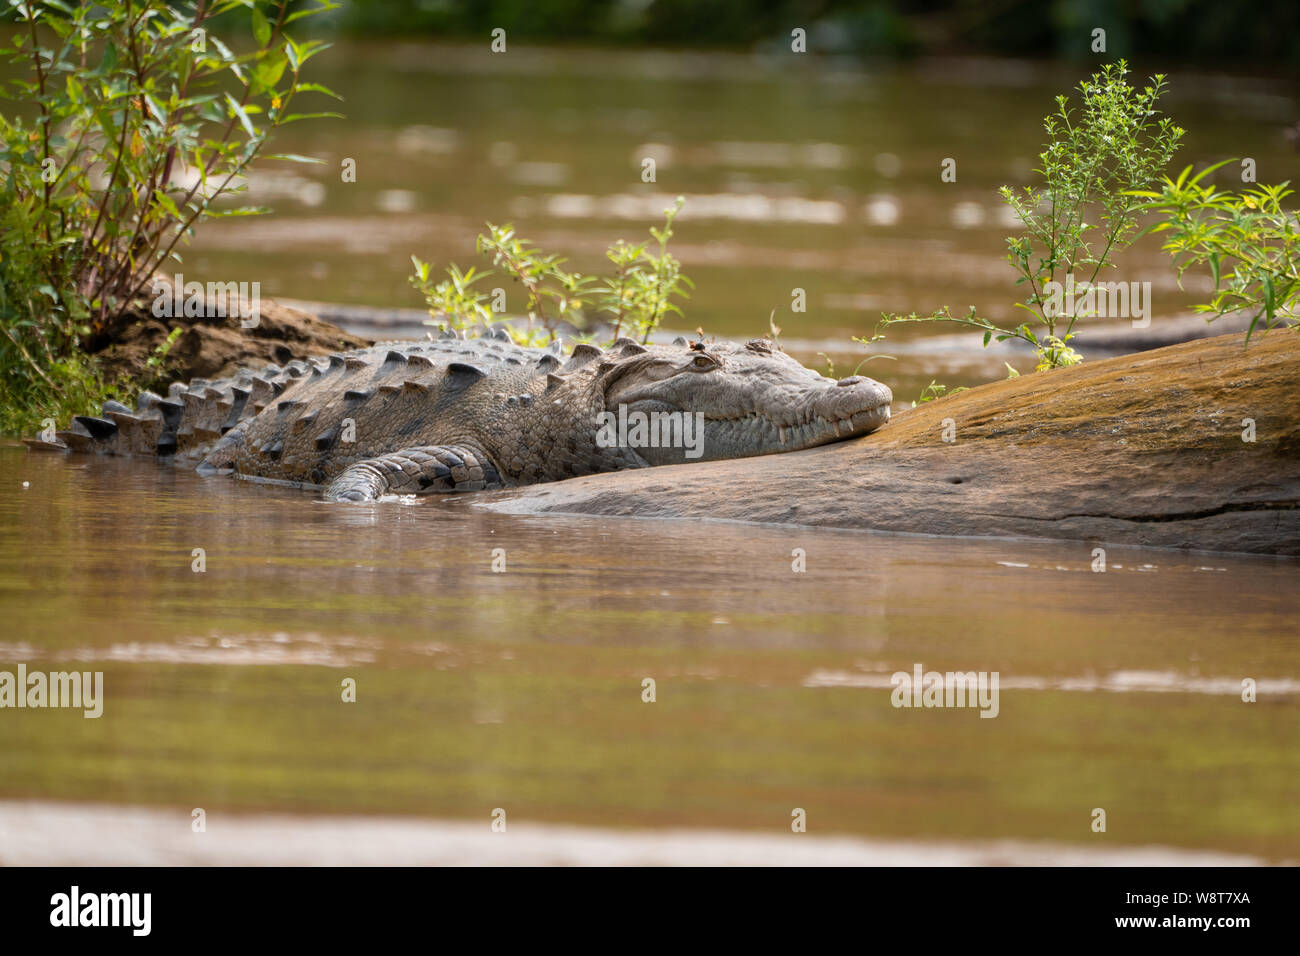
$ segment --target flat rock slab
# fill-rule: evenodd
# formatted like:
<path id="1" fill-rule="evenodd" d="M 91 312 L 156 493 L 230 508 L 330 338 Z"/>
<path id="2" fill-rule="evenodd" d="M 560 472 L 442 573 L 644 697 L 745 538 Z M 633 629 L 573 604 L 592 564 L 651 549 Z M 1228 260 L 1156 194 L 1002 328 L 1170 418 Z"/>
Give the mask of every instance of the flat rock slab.
<path id="1" fill-rule="evenodd" d="M 984 385 L 896 415 L 892 422 L 869 436 L 801 452 L 599 475 L 477 496 L 480 506 L 507 513 L 556 513 L 663 518 L 708 518 L 835 528 L 944 535 L 1023 536 L 1198 550 L 1300 555 L 1300 334 L 1282 330 L 1255 337 L 1247 349 L 1241 333 L 1212 338 Z"/>

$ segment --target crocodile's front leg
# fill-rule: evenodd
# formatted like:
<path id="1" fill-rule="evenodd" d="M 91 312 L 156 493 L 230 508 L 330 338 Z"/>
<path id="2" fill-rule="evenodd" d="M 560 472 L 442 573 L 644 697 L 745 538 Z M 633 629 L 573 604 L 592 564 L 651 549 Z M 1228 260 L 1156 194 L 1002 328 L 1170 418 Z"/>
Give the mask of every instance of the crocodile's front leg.
<path id="1" fill-rule="evenodd" d="M 351 465 L 336 477 L 324 495 L 329 500 L 374 501 L 386 494 L 411 494 L 474 491 L 504 487 L 497 470 L 484 454 L 459 446 L 426 446 L 406 449 Z"/>

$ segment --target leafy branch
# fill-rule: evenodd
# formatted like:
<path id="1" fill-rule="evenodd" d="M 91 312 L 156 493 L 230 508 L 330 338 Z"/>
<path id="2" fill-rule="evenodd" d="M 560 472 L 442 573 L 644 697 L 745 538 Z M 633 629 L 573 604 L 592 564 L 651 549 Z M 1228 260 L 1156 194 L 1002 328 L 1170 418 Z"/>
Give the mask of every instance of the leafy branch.
<path id="1" fill-rule="evenodd" d="M 1140 208 L 1162 218 L 1145 231 L 1164 234 L 1162 248 L 1173 258 L 1179 279 L 1194 265 L 1208 268 L 1214 284 L 1211 300 L 1194 307 L 1211 321 L 1227 313 L 1253 312 L 1246 336 L 1247 343 L 1261 322 L 1266 330 L 1285 324 L 1300 329 L 1300 255 L 1300 232 L 1296 212 L 1283 208 L 1283 200 L 1294 193 L 1286 182 L 1276 185 L 1263 185 L 1238 193 L 1218 190 L 1205 179 L 1232 159 L 1223 161 L 1192 176 L 1189 165 L 1175 179 L 1163 178 L 1160 190 L 1134 191 L 1133 196 L 1149 200 Z"/>

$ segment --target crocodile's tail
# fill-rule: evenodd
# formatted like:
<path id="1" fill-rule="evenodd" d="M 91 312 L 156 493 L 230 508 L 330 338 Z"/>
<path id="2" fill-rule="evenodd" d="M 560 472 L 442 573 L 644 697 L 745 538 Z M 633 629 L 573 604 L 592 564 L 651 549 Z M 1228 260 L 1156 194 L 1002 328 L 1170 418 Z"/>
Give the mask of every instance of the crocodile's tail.
<path id="1" fill-rule="evenodd" d="M 206 455 L 221 438 L 263 410 L 271 401 L 315 369 L 311 363 L 296 359 L 282 368 L 271 364 L 258 373 L 244 368 L 231 377 L 213 381 L 198 378 L 188 383 L 172 383 L 165 398 L 147 390 L 140 393 L 134 410 L 116 401 L 105 402 L 101 416 L 76 416 L 68 429 L 24 440 L 29 448 L 119 455 L 176 456 L 196 459 Z"/>

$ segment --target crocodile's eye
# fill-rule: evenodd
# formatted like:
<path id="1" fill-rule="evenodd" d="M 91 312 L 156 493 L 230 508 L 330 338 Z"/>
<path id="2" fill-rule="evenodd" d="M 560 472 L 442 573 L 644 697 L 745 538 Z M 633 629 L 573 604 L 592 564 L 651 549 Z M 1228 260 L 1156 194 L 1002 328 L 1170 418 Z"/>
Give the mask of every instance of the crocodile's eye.
<path id="1" fill-rule="evenodd" d="M 711 358 L 705 355 L 699 355 L 694 358 L 693 363 L 694 367 L 698 369 L 710 369 L 716 367 L 717 363 Z"/>

